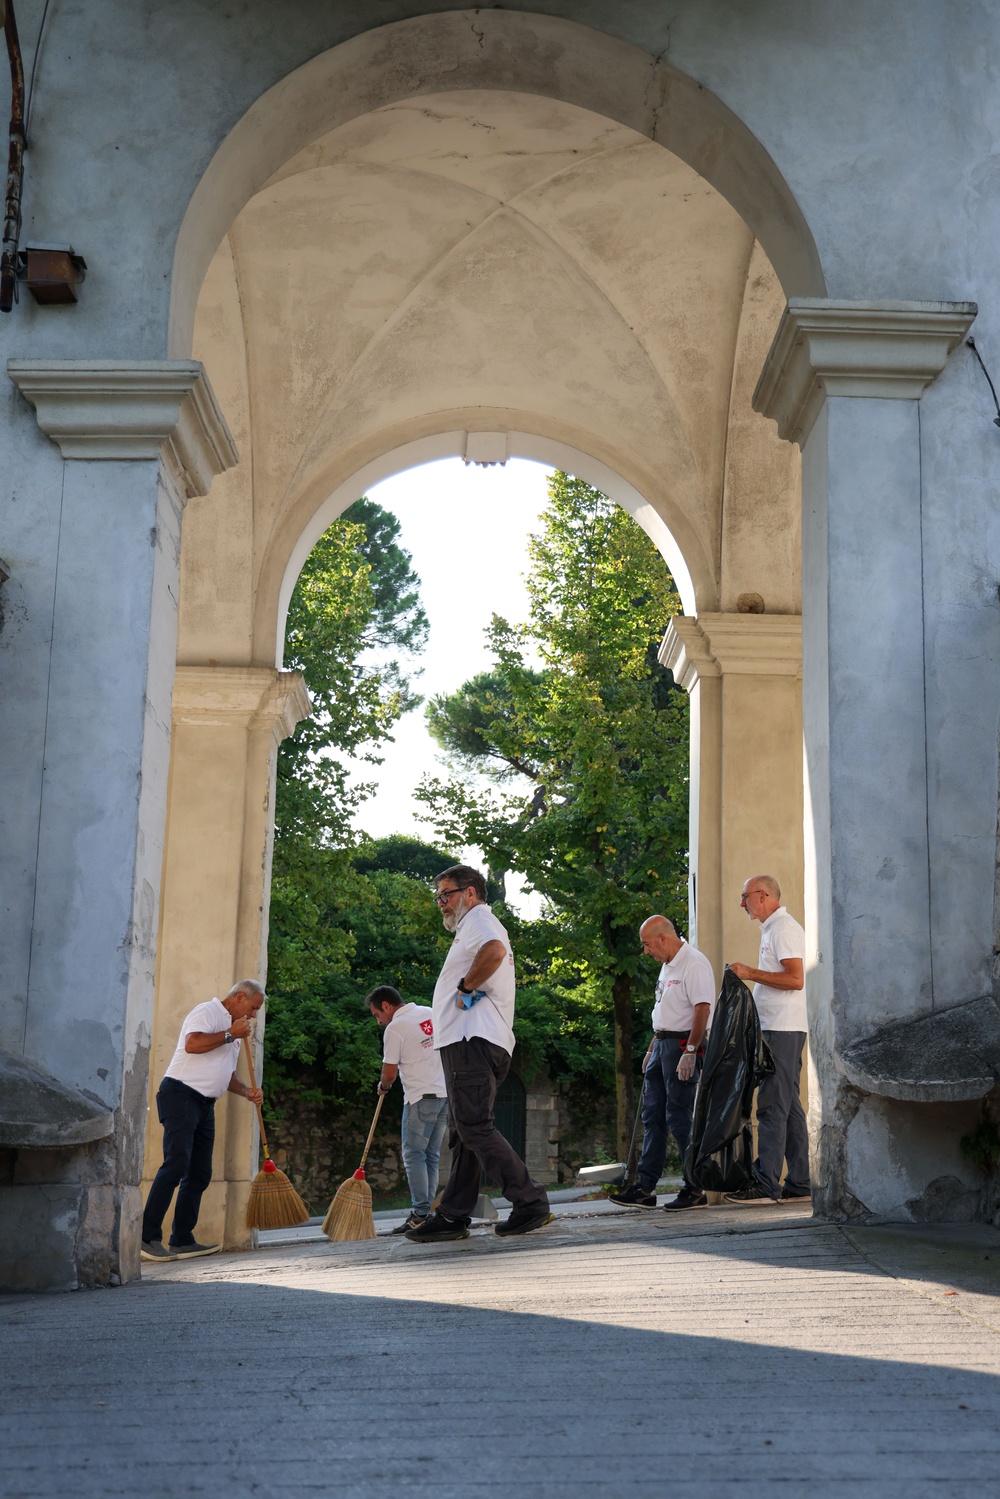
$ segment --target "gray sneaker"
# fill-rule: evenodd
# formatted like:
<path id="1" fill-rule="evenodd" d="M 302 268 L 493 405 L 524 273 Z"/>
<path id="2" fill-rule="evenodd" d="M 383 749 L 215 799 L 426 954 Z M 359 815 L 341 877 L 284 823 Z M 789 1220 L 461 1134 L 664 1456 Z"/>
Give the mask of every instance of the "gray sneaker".
<path id="1" fill-rule="evenodd" d="M 221 1252 L 221 1244 L 203 1245 L 193 1241 L 186 1245 L 176 1245 L 172 1243 L 169 1246 L 169 1258 L 183 1259 L 209 1256 Z"/>
<path id="2" fill-rule="evenodd" d="M 172 1261 L 177 1258 L 176 1252 L 169 1249 L 160 1241 L 145 1241 L 141 1242 L 141 1260 L 154 1262 L 161 1261 Z"/>

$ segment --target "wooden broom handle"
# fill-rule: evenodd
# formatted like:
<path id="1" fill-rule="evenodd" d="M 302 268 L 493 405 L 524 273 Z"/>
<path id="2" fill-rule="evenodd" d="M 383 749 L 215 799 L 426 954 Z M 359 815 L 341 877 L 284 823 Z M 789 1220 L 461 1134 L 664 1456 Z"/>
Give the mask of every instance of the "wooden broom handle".
<path id="1" fill-rule="evenodd" d="M 257 1086 L 251 1052 L 251 1045 L 252 1037 L 248 1035 L 245 1039 L 246 1043 L 245 1050 L 251 1088 L 255 1090 Z M 270 1157 L 260 1104 L 255 1104 L 265 1159 L 270 1159 Z"/>
<path id="2" fill-rule="evenodd" d="M 380 1093 L 373 1119 L 361 1159 L 359 1169 L 363 1169 L 370 1149 L 381 1109 L 385 1095 Z"/>

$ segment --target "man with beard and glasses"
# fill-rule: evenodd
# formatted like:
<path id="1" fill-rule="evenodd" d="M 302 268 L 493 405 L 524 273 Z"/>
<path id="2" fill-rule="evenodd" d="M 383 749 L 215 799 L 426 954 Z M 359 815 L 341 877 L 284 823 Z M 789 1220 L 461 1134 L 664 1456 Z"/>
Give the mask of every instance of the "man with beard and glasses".
<path id="1" fill-rule="evenodd" d="M 486 903 L 486 884 L 481 872 L 460 864 L 446 870 L 436 878 L 436 896 L 445 928 L 455 934 L 432 997 L 434 1042 L 444 1070 L 448 1100 L 449 1146 L 452 1152 L 450 1174 L 436 1210 L 405 1236 L 414 1243 L 445 1242 L 467 1238 L 484 1170 L 514 1205 L 507 1220 L 495 1226 L 497 1236 L 526 1234 L 552 1221 L 546 1191 L 530 1177 L 523 1162 L 496 1128 L 494 1120 L 495 1093 L 509 1071 L 514 1044 L 515 977 L 513 957 L 506 931 Z"/>

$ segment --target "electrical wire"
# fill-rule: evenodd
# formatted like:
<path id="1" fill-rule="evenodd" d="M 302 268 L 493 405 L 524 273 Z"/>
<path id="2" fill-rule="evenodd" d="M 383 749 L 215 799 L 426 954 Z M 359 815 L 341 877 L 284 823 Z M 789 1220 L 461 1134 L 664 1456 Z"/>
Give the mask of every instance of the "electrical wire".
<path id="1" fill-rule="evenodd" d="M 993 421 L 1000 428 L 1000 401 L 997 396 L 997 392 L 988 371 L 975 343 L 974 338 L 970 336 L 966 340 L 966 344 L 973 352 L 985 377 L 990 388 L 997 414 Z"/>
<path id="2" fill-rule="evenodd" d="M 28 87 L 25 117 L 25 143 L 27 148 L 30 142 L 30 130 L 31 108 L 36 70 L 39 58 L 42 40 L 49 8 L 50 0 L 45 0 L 34 51 L 33 59 Z"/>

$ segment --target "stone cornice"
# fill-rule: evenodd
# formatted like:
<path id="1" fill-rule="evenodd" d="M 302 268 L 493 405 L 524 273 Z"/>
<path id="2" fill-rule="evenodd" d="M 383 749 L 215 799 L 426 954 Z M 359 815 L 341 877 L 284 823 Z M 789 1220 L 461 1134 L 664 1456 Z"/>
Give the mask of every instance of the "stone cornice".
<path id="1" fill-rule="evenodd" d="M 55 442 L 66 459 L 133 461 L 164 459 L 185 498 L 207 494 L 215 476 L 238 463 L 239 454 L 203 366 L 198 361 L 11 360 L 6 364 L 9 377 L 35 409 L 40 429 Z"/>
<path id="2" fill-rule="evenodd" d="M 659 652 L 659 661 L 672 671 L 678 684 L 689 691 L 703 678 L 731 675 L 801 676 L 801 617 L 794 615 L 704 613 L 694 618 L 678 616 L 670 621 Z"/>
<path id="3" fill-rule="evenodd" d="M 834 301 L 818 299 L 793 299 L 787 304 L 752 399 L 753 409 L 777 422 L 780 437 L 801 444 L 806 440 L 827 395 L 838 396 L 917 400 L 941 371 L 949 355 L 965 335 L 978 310 L 973 302 L 935 302 L 931 303 Z"/>
<path id="4" fill-rule="evenodd" d="M 311 704 L 304 680 L 298 673 L 260 667 L 181 665 L 176 668 L 172 705 L 173 721 L 204 726 L 241 725 L 274 733 L 279 742 L 290 735 L 300 721 L 311 714 Z"/>
<path id="5" fill-rule="evenodd" d="M 720 668 L 712 655 L 698 619 L 681 615 L 670 619 L 658 653 L 659 662 L 672 672 L 677 684 L 689 692 L 703 677 L 720 676 Z"/>

